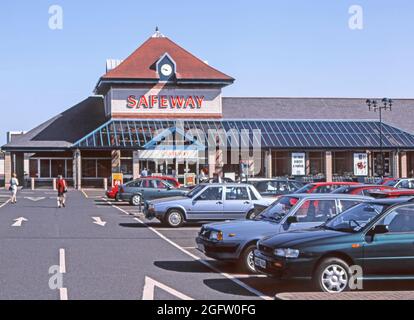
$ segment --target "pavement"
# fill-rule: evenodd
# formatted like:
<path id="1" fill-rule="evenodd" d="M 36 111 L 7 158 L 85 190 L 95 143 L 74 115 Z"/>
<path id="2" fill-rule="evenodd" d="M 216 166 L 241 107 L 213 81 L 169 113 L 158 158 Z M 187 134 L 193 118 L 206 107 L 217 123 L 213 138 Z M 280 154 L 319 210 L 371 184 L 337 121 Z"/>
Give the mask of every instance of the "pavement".
<path id="1" fill-rule="evenodd" d="M 260 275 L 239 274 L 235 265 L 209 259 L 195 248 L 195 238 L 202 224 L 190 224 L 178 229 L 166 228 L 156 221 L 147 221 L 137 208 L 125 203 L 117 203 L 104 199 L 102 190 L 68 191 L 66 208 L 57 209 L 56 193 L 50 190 L 29 191 L 23 190 L 18 193 L 18 204 L 7 203 L 9 194 L 6 190 L 0 193 L 0 299 L 71 300 L 96 299 L 132 300 L 151 299 L 179 300 L 184 299 L 211 300 L 261 300 L 309 298 L 324 299 L 315 293 L 308 282 L 283 282 Z M 381 296 L 383 290 L 400 291 L 402 295 L 410 296 L 414 290 L 414 282 L 369 284 L 365 290 Z"/>

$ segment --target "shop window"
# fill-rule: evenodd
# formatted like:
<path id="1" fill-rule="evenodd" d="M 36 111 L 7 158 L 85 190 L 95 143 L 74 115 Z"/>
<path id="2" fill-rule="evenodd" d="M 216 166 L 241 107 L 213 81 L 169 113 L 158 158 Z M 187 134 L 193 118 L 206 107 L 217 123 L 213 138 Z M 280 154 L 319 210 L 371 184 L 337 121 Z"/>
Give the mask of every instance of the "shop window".
<path id="1" fill-rule="evenodd" d="M 37 178 L 39 177 L 38 166 L 38 160 L 36 159 L 30 159 L 29 162 L 29 174 L 31 178 Z"/>
<path id="2" fill-rule="evenodd" d="M 325 153 L 323 152 L 310 152 L 309 154 L 310 174 L 313 175 L 324 175 L 325 173 Z"/>
<path id="3" fill-rule="evenodd" d="M 50 178 L 50 160 L 40 160 L 40 177 L 43 178 Z"/>
<path id="4" fill-rule="evenodd" d="M 343 176 L 349 176 L 353 175 L 352 154 L 348 152 L 334 152 L 333 155 L 333 174 Z"/>
<path id="5" fill-rule="evenodd" d="M 73 178 L 73 161 L 71 160 L 66 160 L 66 177 L 69 178 Z"/>
<path id="6" fill-rule="evenodd" d="M 84 160 L 86 159 L 82 160 L 82 176 L 85 178 L 95 178 L 97 177 L 96 166 L 96 160 Z"/>
<path id="7" fill-rule="evenodd" d="M 111 165 L 111 160 L 97 160 L 97 167 L 98 171 L 97 173 L 97 177 L 103 178 L 110 177 L 111 175 L 112 170 Z M 124 174 L 126 173 L 121 170 Z"/>
<path id="8" fill-rule="evenodd" d="M 289 152 L 272 152 L 272 170 L 273 176 L 289 176 L 291 173 L 291 157 Z"/>
<path id="9" fill-rule="evenodd" d="M 121 159 L 121 172 L 125 175 L 132 175 L 133 173 L 133 163 L 132 159 Z"/>
<path id="10" fill-rule="evenodd" d="M 60 175 L 64 176 L 65 174 L 65 160 L 51 160 L 51 174 L 54 179 Z"/>

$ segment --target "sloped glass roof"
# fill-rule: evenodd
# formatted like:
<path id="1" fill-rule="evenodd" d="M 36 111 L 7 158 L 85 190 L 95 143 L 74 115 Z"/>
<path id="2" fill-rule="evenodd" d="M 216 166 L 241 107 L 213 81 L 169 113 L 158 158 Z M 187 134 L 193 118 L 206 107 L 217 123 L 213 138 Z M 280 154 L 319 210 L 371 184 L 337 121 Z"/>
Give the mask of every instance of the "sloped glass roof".
<path id="1" fill-rule="evenodd" d="M 256 144 L 260 141 L 262 148 L 293 149 L 380 149 L 380 123 L 376 121 L 326 121 L 304 120 L 186 120 L 177 122 L 173 120 L 124 120 L 112 119 L 75 143 L 74 147 L 90 149 L 110 149 L 117 148 L 144 149 L 162 130 L 176 128 L 177 124 L 201 143 L 207 145 L 208 134 L 209 130 L 224 132 L 229 146 L 239 133 L 244 132 L 240 137 L 242 143 Z M 383 136 L 383 147 L 391 149 L 401 148 L 406 149 L 414 149 L 414 136 L 390 125 L 382 124 Z"/>

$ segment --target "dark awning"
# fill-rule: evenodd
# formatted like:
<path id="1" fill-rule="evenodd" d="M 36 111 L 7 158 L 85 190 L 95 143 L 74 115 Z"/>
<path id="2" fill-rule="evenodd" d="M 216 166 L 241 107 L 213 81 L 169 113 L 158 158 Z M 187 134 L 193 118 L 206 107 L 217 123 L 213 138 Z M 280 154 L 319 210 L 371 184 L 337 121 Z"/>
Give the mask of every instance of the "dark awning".
<path id="1" fill-rule="evenodd" d="M 227 132 L 227 142 L 229 146 L 236 131 L 240 133 L 246 130 L 250 133 L 246 136 L 241 139 L 248 139 L 251 146 L 258 137 L 253 134 L 253 130 L 261 130 L 261 148 L 290 149 L 380 149 L 380 123 L 376 121 L 325 121 L 303 120 L 184 120 L 179 123 L 186 133 L 189 129 L 199 142 L 207 146 L 206 135 L 209 130 L 223 130 Z M 106 149 L 121 148 L 142 149 L 158 135 L 161 130 L 166 130 L 177 127 L 177 122 L 173 120 L 122 120 L 112 119 L 75 143 L 72 147 L 91 149 Z M 414 136 L 390 125 L 382 124 L 383 136 L 383 149 L 414 149 Z"/>

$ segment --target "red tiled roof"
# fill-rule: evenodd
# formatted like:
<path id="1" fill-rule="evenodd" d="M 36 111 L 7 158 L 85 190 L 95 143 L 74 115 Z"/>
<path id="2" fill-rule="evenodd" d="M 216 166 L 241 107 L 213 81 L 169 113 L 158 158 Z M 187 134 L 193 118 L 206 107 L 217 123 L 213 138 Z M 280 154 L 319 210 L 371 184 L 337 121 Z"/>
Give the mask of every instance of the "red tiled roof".
<path id="1" fill-rule="evenodd" d="M 155 67 L 157 61 L 166 53 L 175 61 L 177 66 L 176 75 L 177 80 L 219 80 L 229 82 L 235 81 L 233 78 L 215 69 L 199 59 L 166 37 L 151 37 L 144 43 L 118 66 L 105 74 L 102 78 L 103 80 L 118 79 L 159 79 Z"/>

